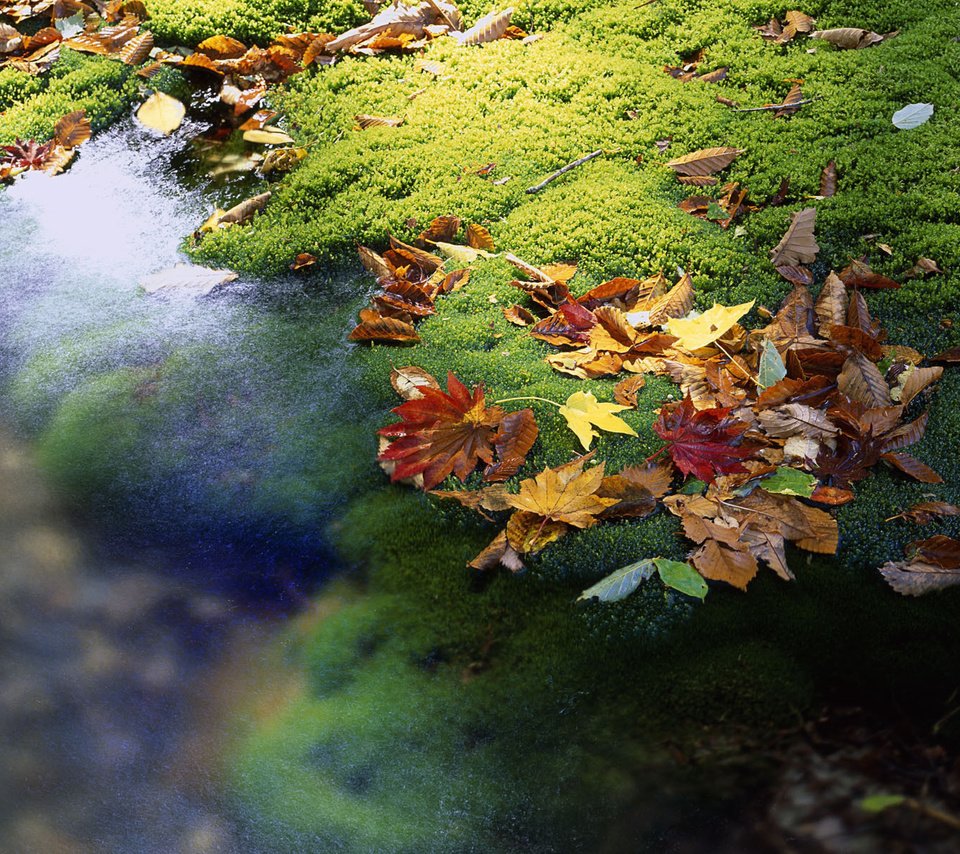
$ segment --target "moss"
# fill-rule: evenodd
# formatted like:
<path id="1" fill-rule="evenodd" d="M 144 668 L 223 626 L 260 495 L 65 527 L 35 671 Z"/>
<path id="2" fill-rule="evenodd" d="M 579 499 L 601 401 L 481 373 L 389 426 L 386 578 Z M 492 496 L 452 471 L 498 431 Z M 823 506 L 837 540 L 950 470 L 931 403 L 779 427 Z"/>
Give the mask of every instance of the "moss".
<path id="1" fill-rule="evenodd" d="M 137 92 L 137 84 L 129 66 L 105 58 L 80 54 L 65 48 L 61 52 L 61 56 L 46 75 L 25 79 L 26 75 L 7 69 L 0 71 L 0 108 L 3 112 L 0 144 L 12 142 L 16 138 L 46 140 L 52 136 L 55 123 L 61 116 L 78 109 L 85 110 L 94 131 L 101 130 L 113 121 L 125 110 Z"/>

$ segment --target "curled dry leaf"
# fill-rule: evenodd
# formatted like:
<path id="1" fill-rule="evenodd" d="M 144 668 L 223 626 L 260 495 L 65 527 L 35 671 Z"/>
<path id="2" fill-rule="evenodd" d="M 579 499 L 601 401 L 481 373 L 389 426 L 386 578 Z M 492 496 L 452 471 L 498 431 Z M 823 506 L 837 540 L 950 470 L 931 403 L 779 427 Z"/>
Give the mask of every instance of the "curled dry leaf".
<path id="1" fill-rule="evenodd" d="M 314 266 L 317 262 L 317 258 L 312 254 L 304 252 L 305 253 L 298 253 L 294 260 L 290 265 L 290 269 L 295 272 L 304 269 Z"/>
<path id="2" fill-rule="evenodd" d="M 943 479 L 939 474 L 926 464 L 909 454 L 899 451 L 882 453 L 881 458 L 902 473 L 922 483 L 942 483 Z"/>
<path id="3" fill-rule="evenodd" d="M 466 234 L 468 245 L 472 248 L 491 252 L 495 251 L 495 247 L 494 242 L 488 230 L 483 226 L 476 224 L 468 224 L 466 230 Z"/>
<path id="4" fill-rule="evenodd" d="M 861 28 L 849 27 L 814 31 L 809 34 L 811 38 L 820 39 L 828 42 L 840 49 L 862 49 L 880 43 L 885 39 L 882 35 Z"/>
<path id="5" fill-rule="evenodd" d="M 512 15 L 514 11 L 513 7 L 508 7 L 502 11 L 490 13 L 477 21 L 474 26 L 463 32 L 455 35 L 456 39 L 461 46 L 468 46 L 481 44 L 499 39 L 505 34 L 509 26 Z"/>
<path id="6" fill-rule="evenodd" d="M 507 321 L 515 325 L 525 327 L 533 324 L 536 319 L 530 311 L 519 305 L 515 304 L 509 307 L 504 307 L 502 311 L 504 316 Z"/>
<path id="7" fill-rule="evenodd" d="M 793 214 L 791 223 L 783 237 L 776 247 L 771 252 L 771 259 L 775 267 L 811 263 L 816 260 L 819 249 L 814 235 L 816 212 L 815 208 L 806 208 Z"/>
<path id="8" fill-rule="evenodd" d="M 885 276 L 874 272 L 870 266 L 865 260 L 853 259 L 848 266 L 843 269 L 838 277 L 849 287 L 876 289 L 896 289 L 901 287 L 899 283 Z"/>
<path id="9" fill-rule="evenodd" d="M 502 417 L 493 441 L 496 453 L 497 461 L 487 466 L 484 471 L 484 480 L 495 483 L 507 480 L 519 471 L 536 440 L 539 433 L 532 410 L 524 409 L 508 413 Z"/>
<path id="10" fill-rule="evenodd" d="M 820 182 L 819 195 L 823 197 L 832 197 L 836 192 L 837 175 L 835 162 L 832 159 L 823 170 L 821 174 Z"/>
<path id="11" fill-rule="evenodd" d="M 440 390 L 440 386 L 437 380 L 429 373 L 423 369 L 416 366 L 408 366 L 391 369 L 390 382 L 397 394 L 406 401 L 423 398 L 421 389 L 425 387 Z"/>
<path id="12" fill-rule="evenodd" d="M 378 315 L 364 319 L 349 333 L 348 340 L 361 343 L 412 344 L 419 342 L 420 338 L 413 326 L 408 322 L 395 318 Z"/>
<path id="13" fill-rule="evenodd" d="M 384 117 L 365 114 L 356 114 L 354 120 L 360 129 L 365 130 L 372 127 L 389 127 L 393 128 L 398 127 L 403 124 L 404 119 L 400 117 Z"/>
<path id="14" fill-rule="evenodd" d="M 91 133 L 91 125 L 83 109 L 67 114 L 58 120 L 54 129 L 54 137 L 57 143 L 64 148 L 69 149 L 74 148 L 89 140 Z"/>
<path id="15" fill-rule="evenodd" d="M 744 153 L 740 149 L 729 147 L 718 147 L 696 151 L 682 157 L 669 161 L 666 165 L 674 170 L 678 175 L 687 176 L 708 176 L 727 167 L 739 154 Z"/>
<path id="16" fill-rule="evenodd" d="M 947 502 L 937 500 L 916 503 L 906 510 L 886 520 L 890 521 L 901 518 L 919 525 L 925 525 L 943 517 L 960 516 L 960 507 Z"/>
<path id="17" fill-rule="evenodd" d="M 646 380 L 643 373 L 627 378 L 618 382 L 614 389 L 614 397 L 618 404 L 631 408 L 637 408 L 637 396 L 639 392 L 645 385 Z"/>

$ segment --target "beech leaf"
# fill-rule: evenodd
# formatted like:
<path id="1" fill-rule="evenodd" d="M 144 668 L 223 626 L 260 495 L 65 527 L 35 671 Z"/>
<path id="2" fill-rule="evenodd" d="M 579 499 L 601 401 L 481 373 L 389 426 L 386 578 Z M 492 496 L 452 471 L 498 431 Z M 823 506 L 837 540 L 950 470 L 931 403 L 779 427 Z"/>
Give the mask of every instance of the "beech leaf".
<path id="1" fill-rule="evenodd" d="M 912 129 L 925 123 L 932 117 L 934 110 L 934 105 L 927 103 L 914 103 L 906 106 L 895 112 L 892 118 L 892 122 L 897 129 L 905 130 Z"/>
<path id="2" fill-rule="evenodd" d="M 679 158 L 669 161 L 666 165 L 674 170 L 678 175 L 689 176 L 708 176 L 727 167 L 739 154 L 744 153 L 740 149 L 729 147 L 717 147 L 698 150 Z"/>
<path id="3" fill-rule="evenodd" d="M 806 208 L 793 214 L 791 223 L 782 239 L 770 253 L 772 262 L 776 266 L 805 264 L 814 262 L 819 251 L 814 234 L 816 212 L 815 208 Z"/>
<path id="4" fill-rule="evenodd" d="M 179 128 L 185 116 L 186 108 L 180 101 L 162 92 L 155 92 L 141 105 L 136 114 L 137 120 L 145 126 L 167 135 L 172 133 Z"/>
<path id="5" fill-rule="evenodd" d="M 454 36 L 461 46 L 477 45 L 499 39 L 507 30 L 510 25 L 510 20 L 514 11 L 513 7 L 509 7 L 501 12 L 492 12 L 481 18 L 469 29 Z"/>

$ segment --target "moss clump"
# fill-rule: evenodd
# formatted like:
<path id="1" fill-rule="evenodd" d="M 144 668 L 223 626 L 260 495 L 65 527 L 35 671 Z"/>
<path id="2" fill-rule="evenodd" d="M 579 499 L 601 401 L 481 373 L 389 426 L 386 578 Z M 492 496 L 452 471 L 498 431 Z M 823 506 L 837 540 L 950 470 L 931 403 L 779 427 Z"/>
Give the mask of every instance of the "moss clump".
<path id="1" fill-rule="evenodd" d="M 34 77 L 12 69 L 0 69 L 0 110 L 3 116 L 0 126 L 0 144 L 11 143 L 15 138 L 45 140 L 52 136 L 55 123 L 62 116 L 75 110 L 85 109 L 94 131 L 103 129 L 125 110 L 137 92 L 137 83 L 130 67 L 106 58 L 80 54 L 64 48 L 59 59 L 44 76 Z"/>

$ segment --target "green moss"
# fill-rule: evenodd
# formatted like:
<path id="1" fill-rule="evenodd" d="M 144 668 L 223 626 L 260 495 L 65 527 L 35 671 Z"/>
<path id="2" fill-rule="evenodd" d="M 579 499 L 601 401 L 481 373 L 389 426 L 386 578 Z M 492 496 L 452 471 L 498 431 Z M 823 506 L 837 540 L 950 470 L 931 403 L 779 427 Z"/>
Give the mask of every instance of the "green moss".
<path id="1" fill-rule="evenodd" d="M 0 144 L 12 142 L 15 138 L 45 140 L 52 136 L 55 123 L 62 116 L 75 110 L 85 109 L 94 131 L 101 130 L 118 117 L 127 107 L 137 92 L 137 84 L 129 66 L 105 58 L 86 55 L 63 49 L 60 58 L 44 76 L 30 77 L 8 69 L 0 70 L 0 108 L 3 112 L 0 127 Z"/>

